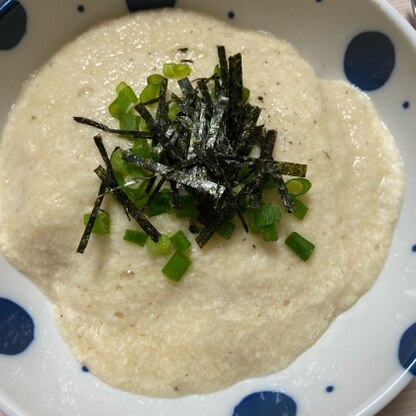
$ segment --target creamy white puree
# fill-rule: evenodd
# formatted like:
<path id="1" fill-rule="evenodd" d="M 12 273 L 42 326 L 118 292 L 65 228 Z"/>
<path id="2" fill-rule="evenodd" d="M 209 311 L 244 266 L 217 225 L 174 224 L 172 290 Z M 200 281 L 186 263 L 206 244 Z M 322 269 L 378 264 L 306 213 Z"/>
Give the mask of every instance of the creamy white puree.
<path id="1" fill-rule="evenodd" d="M 29 276 L 55 304 L 58 326 L 76 358 L 94 374 L 113 386 L 142 394 L 167 397 L 215 391 L 243 379 L 269 374 L 283 368 L 317 341 L 337 315 L 351 306 L 373 283 L 383 266 L 404 192 L 402 164 L 395 144 L 376 114 L 368 97 L 343 82 L 321 81 L 290 45 L 267 34 L 243 31 L 216 20 L 187 11 L 169 10 L 135 14 L 94 28 L 58 52 L 27 83 L 5 129 L 0 156 L 0 243 L 3 254 L 18 269 Z M 217 61 L 216 45 L 223 43 L 230 54 L 242 51 L 245 83 L 251 91 L 251 100 L 264 109 L 261 122 L 279 131 L 275 154 L 278 159 L 308 164 L 308 176 L 314 185 L 305 200 L 311 209 L 302 222 L 285 215 L 280 231 L 281 238 L 276 244 L 265 243 L 239 229 L 229 243 L 216 237 L 202 250 L 193 244 L 191 269 L 179 285 L 164 279 L 159 270 L 166 259 L 148 257 L 146 251 L 121 240 L 126 228 L 130 228 L 122 209 L 107 198 L 106 207 L 112 218 L 112 233 L 108 236 L 93 235 L 84 255 L 74 253 L 83 230 L 82 214 L 91 208 L 99 184 L 93 169 L 102 162 L 92 140 L 95 129 L 74 123 L 72 115 L 86 116 L 117 128 L 107 111 L 117 84 L 124 80 L 140 92 L 149 73 L 160 72 L 163 62 L 194 59 L 193 77 L 210 75 Z M 316 251 L 307 263 L 302 262 L 284 246 L 284 238 L 294 229 L 316 244 Z M 178 219 L 156 218 L 155 225 L 165 233 L 178 230 Z M 124 141 L 104 133 L 105 142 L 109 150 Z M 177 50 L 188 47 L 186 54 Z"/>

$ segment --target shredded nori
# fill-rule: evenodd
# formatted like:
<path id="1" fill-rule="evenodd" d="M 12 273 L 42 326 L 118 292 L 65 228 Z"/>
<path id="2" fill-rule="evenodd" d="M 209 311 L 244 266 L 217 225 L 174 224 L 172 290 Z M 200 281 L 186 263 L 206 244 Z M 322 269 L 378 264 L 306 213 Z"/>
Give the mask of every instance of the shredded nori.
<path id="1" fill-rule="evenodd" d="M 82 117 L 73 117 L 76 122 L 86 124 L 108 133 L 121 135 L 133 141 L 133 147 L 120 151 L 126 168 L 129 173 L 127 184 L 117 181 L 111 159 L 108 155 L 100 135 L 93 138 L 106 166 L 95 170 L 101 181 L 99 192 L 77 251 L 84 252 L 92 227 L 106 193 L 110 193 L 121 203 L 128 216 L 134 218 L 143 230 L 152 240 L 157 241 L 161 235 L 148 219 L 150 207 L 155 206 L 162 197 L 169 207 L 160 211 L 175 213 L 180 217 L 184 211 L 188 213 L 190 231 L 196 235 L 196 242 L 202 248 L 221 225 L 232 220 L 237 216 L 245 230 L 250 231 L 244 213 L 251 208 L 258 208 L 261 204 L 265 185 L 271 183 L 280 196 L 283 207 L 290 213 L 295 211 L 294 202 L 286 187 L 283 175 L 305 177 L 307 165 L 273 160 L 273 153 L 278 132 L 257 124 L 261 111 L 260 107 L 247 103 L 243 96 L 243 74 L 241 53 L 227 57 L 224 46 L 217 46 L 219 62 L 213 75 L 193 81 L 186 77 L 177 81 L 182 95 L 168 94 L 168 80 L 163 78 L 158 97 L 151 102 L 135 104 L 133 112 L 142 118 L 146 125 L 146 130 L 129 131 L 110 128 L 98 122 Z M 148 180 L 145 191 L 127 190 L 129 186 Z M 172 105 L 178 106 L 178 112 L 173 119 L 168 115 Z M 256 145 L 260 150 L 260 156 L 254 158 L 251 154 Z M 181 48 L 177 51 L 186 52 L 188 48 Z M 135 142 L 142 146 L 138 152 Z"/>
<path id="2" fill-rule="evenodd" d="M 78 117 L 76 116 L 72 118 L 77 122 L 81 124 L 85 124 L 91 126 L 108 133 L 117 134 L 125 136 L 129 136 L 131 138 L 152 138 L 153 134 L 149 132 L 143 131 L 137 131 L 114 129 L 108 127 L 103 124 L 87 118 L 83 117 Z"/>

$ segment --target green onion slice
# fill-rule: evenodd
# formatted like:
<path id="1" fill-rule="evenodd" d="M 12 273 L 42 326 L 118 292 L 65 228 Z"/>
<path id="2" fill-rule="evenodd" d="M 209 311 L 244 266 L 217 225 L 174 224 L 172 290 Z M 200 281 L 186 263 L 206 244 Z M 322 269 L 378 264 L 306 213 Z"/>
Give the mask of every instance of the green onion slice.
<path id="1" fill-rule="evenodd" d="M 174 253 L 162 269 L 162 273 L 169 279 L 176 282 L 180 281 L 183 276 L 191 265 L 192 261 L 181 252 L 175 251 Z"/>
<path id="2" fill-rule="evenodd" d="M 181 229 L 171 236 L 170 235 L 170 240 L 174 247 L 176 251 L 181 252 L 182 252 L 188 249 L 191 245 L 190 241 L 188 240 L 186 236 Z"/>
<path id="3" fill-rule="evenodd" d="M 147 79 L 147 83 L 152 85 L 159 86 L 160 86 L 163 80 L 163 76 L 159 74 L 158 73 L 150 75 Z"/>
<path id="4" fill-rule="evenodd" d="M 144 104 L 145 104 L 152 101 L 158 97 L 159 95 L 160 89 L 160 85 L 148 84 L 143 90 L 140 95 L 140 102 Z"/>
<path id="5" fill-rule="evenodd" d="M 235 229 L 235 225 L 230 221 L 225 221 L 216 228 L 216 232 L 223 238 L 227 240 L 229 240 L 231 237 Z"/>
<path id="6" fill-rule="evenodd" d="M 304 194 L 309 191 L 312 185 L 310 181 L 308 179 L 301 177 L 297 178 L 293 178 L 286 182 L 286 187 L 289 193 L 293 196 L 299 196 Z"/>
<path id="7" fill-rule="evenodd" d="M 164 255 L 168 254 L 172 249 L 173 247 L 169 237 L 167 234 L 162 234 L 158 241 L 156 242 L 148 238 L 145 244 L 148 253 L 152 255 L 158 255 L 156 256 Z"/>
<path id="8" fill-rule="evenodd" d="M 124 236 L 124 240 L 138 245 L 142 247 L 144 247 L 146 242 L 148 238 L 147 234 L 142 231 L 136 230 L 127 229 L 125 232 Z"/>
<path id="9" fill-rule="evenodd" d="M 116 88 L 117 96 L 115 100 L 110 104 L 108 109 L 110 113 L 114 118 L 119 119 L 120 116 L 129 112 L 130 109 L 134 107 L 134 105 L 138 103 L 138 99 L 132 88 L 122 81 Z"/>
<path id="10" fill-rule="evenodd" d="M 300 220 L 304 220 L 303 219 L 308 211 L 309 210 L 308 206 L 303 203 L 302 201 L 295 197 L 293 197 L 293 201 L 295 206 L 295 210 L 293 213 L 293 215 Z"/>
<path id="11" fill-rule="evenodd" d="M 184 63 L 177 64 L 173 63 L 167 63 L 163 65 L 163 74 L 166 78 L 173 79 L 177 79 L 184 78 L 191 74 L 192 70 L 190 66 L 188 64 Z"/>
<path id="12" fill-rule="evenodd" d="M 278 240 L 278 228 L 276 224 L 272 224 L 261 227 L 260 231 L 265 242 L 273 242 Z"/>
<path id="13" fill-rule="evenodd" d="M 278 208 L 276 208 L 270 203 L 265 203 L 260 206 L 260 208 L 256 209 L 253 210 L 254 219 L 255 225 L 259 228 L 263 226 L 265 226 L 273 224 L 276 220 L 278 216 Z"/>
<path id="14" fill-rule="evenodd" d="M 296 254 L 304 261 L 308 260 L 314 251 L 315 245 L 296 232 L 292 232 L 285 240 L 285 244 Z"/>

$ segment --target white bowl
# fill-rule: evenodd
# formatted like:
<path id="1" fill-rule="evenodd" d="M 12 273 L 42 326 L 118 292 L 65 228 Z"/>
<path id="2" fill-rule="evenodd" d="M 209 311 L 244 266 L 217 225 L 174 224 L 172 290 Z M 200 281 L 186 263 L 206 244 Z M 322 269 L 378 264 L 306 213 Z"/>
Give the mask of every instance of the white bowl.
<path id="1" fill-rule="evenodd" d="M 239 415 L 290 416 L 374 415 L 405 387 L 416 371 L 416 186 L 413 181 L 416 176 L 416 34 L 409 25 L 386 1 L 380 0 L 238 0 L 177 0 L 176 6 L 200 10 L 230 21 L 236 25 L 268 31 L 290 41 L 313 66 L 320 77 L 331 79 L 347 79 L 367 90 L 383 120 L 396 139 L 406 166 L 407 187 L 403 208 L 396 229 L 388 260 L 375 286 L 349 310 L 338 318 L 316 345 L 302 355 L 284 371 L 267 377 L 243 381 L 225 390 L 213 394 L 190 396 L 173 400 L 146 398 L 114 389 L 106 385 L 87 372 L 75 361 L 57 331 L 49 302 L 31 282 L 11 268 L 4 260 L 0 259 L 0 350 L 2 337 L 2 325 L 9 312 L 6 307 L 18 307 L 3 300 L 9 299 L 21 307 L 14 317 L 26 323 L 27 348 L 20 354 L 0 354 L 0 409 L 9 416 L 112 415 L 181 416 L 191 414 L 202 416 L 235 416 Z M 76 2 L 69 0 L 2 0 L 0 4 L 0 130 L 24 80 L 64 43 L 102 19 L 123 15 L 140 5 L 173 5 L 174 1 L 136 0 L 80 0 Z M 362 41 L 366 41 L 376 60 L 372 64 L 368 62 L 368 51 Z M 31 341 L 31 317 L 34 323 L 35 335 Z"/>

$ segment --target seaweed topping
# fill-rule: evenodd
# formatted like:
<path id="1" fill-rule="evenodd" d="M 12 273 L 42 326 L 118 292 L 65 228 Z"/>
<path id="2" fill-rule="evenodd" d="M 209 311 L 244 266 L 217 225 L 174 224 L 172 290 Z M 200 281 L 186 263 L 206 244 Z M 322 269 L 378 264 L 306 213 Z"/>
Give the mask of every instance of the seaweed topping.
<path id="1" fill-rule="evenodd" d="M 84 251 L 105 195 L 110 192 L 122 205 L 129 219 L 134 218 L 144 233 L 157 245 L 162 234 L 151 224 L 149 218 L 155 215 L 170 214 L 189 219 L 189 229 L 201 249 L 215 233 L 227 239 L 231 238 L 237 220 L 247 232 L 261 233 L 264 241 L 276 241 L 281 217 L 280 208 L 264 200 L 264 189 L 275 189 L 280 197 L 282 208 L 289 213 L 298 213 L 297 218 L 302 219 L 308 208 L 298 197 L 310 189 L 310 183 L 305 177 L 307 168 L 305 164 L 274 160 L 273 155 L 277 132 L 257 124 L 262 109 L 248 102 L 249 91 L 243 84 L 242 55 L 238 54 L 227 57 L 224 46 L 217 46 L 219 62 L 212 75 L 192 81 L 188 76 L 192 69 L 186 64 L 164 64 L 163 75 L 153 74 L 147 78 L 147 85 L 138 98 L 130 86 L 123 82 L 116 88 L 117 98 L 110 104 L 109 111 L 119 122 L 119 129 L 110 128 L 98 122 L 82 117 L 74 117 L 75 121 L 128 140 L 129 146 L 122 149 L 117 147 L 108 155 L 100 136 L 95 136 L 94 140 L 106 166 L 97 168 L 96 172 L 101 181 L 97 197 L 87 223 L 77 252 Z M 190 264 L 182 258 L 185 254 L 177 252 L 174 256 L 180 270 L 186 271 Z M 169 93 L 169 79 L 176 79 L 181 94 Z M 255 147 L 259 147 L 259 157 L 253 157 L 252 152 Z M 179 280 L 181 273 L 172 272 L 172 279 Z M 295 177 L 286 183 L 285 176 Z M 297 194 L 293 189 L 302 189 Z"/>

